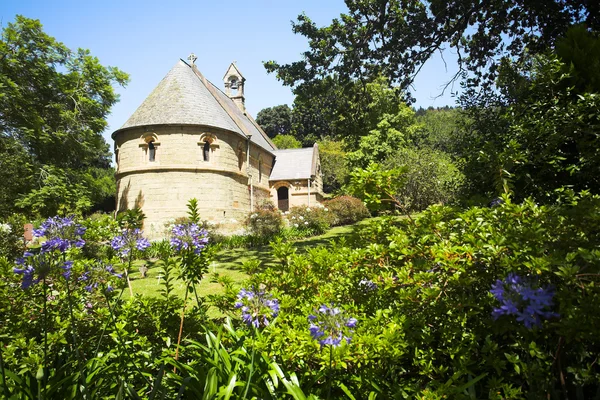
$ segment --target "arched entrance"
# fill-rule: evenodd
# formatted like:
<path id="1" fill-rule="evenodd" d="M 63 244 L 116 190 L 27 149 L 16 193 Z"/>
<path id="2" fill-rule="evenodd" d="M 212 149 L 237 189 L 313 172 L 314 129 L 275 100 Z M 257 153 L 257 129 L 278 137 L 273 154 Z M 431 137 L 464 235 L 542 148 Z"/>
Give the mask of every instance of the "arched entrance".
<path id="1" fill-rule="evenodd" d="M 288 187 L 284 186 L 282 186 L 277 189 L 277 191 L 278 209 L 284 212 L 289 210 L 289 191 Z"/>

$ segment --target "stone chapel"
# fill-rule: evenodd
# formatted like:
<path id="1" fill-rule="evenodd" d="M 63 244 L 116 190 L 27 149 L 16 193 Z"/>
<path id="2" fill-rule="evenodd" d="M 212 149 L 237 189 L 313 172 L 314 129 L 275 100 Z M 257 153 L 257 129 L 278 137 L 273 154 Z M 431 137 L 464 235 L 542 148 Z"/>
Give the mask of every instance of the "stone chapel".
<path id="1" fill-rule="evenodd" d="M 151 238 L 161 238 L 169 221 L 186 216 L 188 199 L 198 199 L 201 218 L 219 224 L 225 229 L 238 229 L 250 212 L 266 200 L 271 200 L 281 211 L 287 211 L 289 207 L 302 205 L 312 206 L 323 199 L 322 181 L 318 146 L 300 149 L 279 150 L 252 117 L 246 112 L 244 91 L 245 79 L 234 62 L 223 76 L 224 92 L 205 78 L 195 65 L 196 57 L 192 54 L 187 61 L 179 60 L 122 127 L 112 134 L 116 159 L 117 211 L 139 207 L 146 216 L 144 231 Z"/>

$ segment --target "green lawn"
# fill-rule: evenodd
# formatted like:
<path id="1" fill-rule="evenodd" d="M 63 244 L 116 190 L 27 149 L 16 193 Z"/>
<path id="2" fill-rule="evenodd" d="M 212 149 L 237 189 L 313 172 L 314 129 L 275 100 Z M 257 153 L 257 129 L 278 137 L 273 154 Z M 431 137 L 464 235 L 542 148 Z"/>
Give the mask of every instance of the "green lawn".
<path id="1" fill-rule="evenodd" d="M 209 273 L 200 284 L 198 290 L 199 295 L 203 296 L 220 293 L 222 289 L 219 284 L 210 282 L 216 272 L 222 276 L 227 276 L 235 282 L 241 282 L 248 277 L 241 268 L 244 261 L 252 259 L 259 259 L 265 265 L 276 261 L 271 255 L 271 249 L 268 245 L 253 249 L 246 249 L 240 248 L 223 250 L 218 253 L 210 268 Z M 135 264 L 131 278 L 133 293 L 148 296 L 158 296 L 162 287 L 161 283 L 162 269 L 157 261 L 145 261 L 139 260 Z M 300 240 L 295 242 L 299 252 L 322 245 L 326 245 L 329 241 L 351 235 L 356 225 L 334 227 L 322 235 Z M 185 284 L 179 280 L 175 280 L 174 286 L 176 295 L 183 297 L 185 293 Z M 144 264 L 148 265 L 148 271 L 145 278 L 141 278 L 139 267 Z M 129 291 L 125 289 L 124 298 L 129 297 Z M 367 219 L 358 224 L 363 224 L 372 219 Z"/>

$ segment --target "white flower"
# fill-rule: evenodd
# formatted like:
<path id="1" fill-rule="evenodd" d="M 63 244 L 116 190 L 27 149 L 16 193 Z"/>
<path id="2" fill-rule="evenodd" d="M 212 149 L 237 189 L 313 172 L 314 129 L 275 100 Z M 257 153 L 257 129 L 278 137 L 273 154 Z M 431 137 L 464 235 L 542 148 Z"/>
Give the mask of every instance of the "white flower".
<path id="1" fill-rule="evenodd" d="M 285 211 L 284 214 L 287 215 L 289 214 L 289 211 Z"/>
<path id="2" fill-rule="evenodd" d="M 324 211 L 329 211 L 327 207 L 324 207 Z"/>
<path id="3" fill-rule="evenodd" d="M 303 216 L 299 216 L 300 221 L 301 220 L 304 220 L 304 217 Z"/>
<path id="4" fill-rule="evenodd" d="M 257 217 L 257 214 L 255 213 L 251 215 L 250 218 L 253 219 Z"/>
<path id="5" fill-rule="evenodd" d="M 304 224 L 307 225 L 308 225 L 308 221 L 305 221 Z"/>
<path id="6" fill-rule="evenodd" d="M 294 216 L 292 216 L 291 219 L 294 220 L 297 218 Z"/>
<path id="7" fill-rule="evenodd" d="M 300 226 L 296 223 L 294 225 L 294 227 L 298 228 L 296 227 Z"/>
<path id="8" fill-rule="evenodd" d="M 0 232 L 6 233 L 8 234 L 12 232 L 12 230 L 9 224 L 4 223 L 0 223 Z"/>
<path id="9" fill-rule="evenodd" d="M 306 208 L 306 211 L 309 212 L 312 210 L 310 208 Z"/>

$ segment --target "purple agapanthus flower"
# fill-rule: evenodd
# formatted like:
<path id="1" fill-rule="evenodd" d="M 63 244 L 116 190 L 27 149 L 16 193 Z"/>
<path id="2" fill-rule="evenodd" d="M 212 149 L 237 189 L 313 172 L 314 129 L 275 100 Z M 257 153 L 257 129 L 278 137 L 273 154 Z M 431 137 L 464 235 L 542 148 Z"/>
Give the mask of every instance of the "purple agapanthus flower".
<path id="1" fill-rule="evenodd" d="M 142 251 L 150 247 L 150 243 L 147 239 L 143 237 L 142 231 L 139 229 L 124 229 L 120 235 L 113 238 L 111 242 L 111 246 L 114 250 L 118 252 L 121 257 L 126 257 L 134 249 Z"/>
<path id="2" fill-rule="evenodd" d="M 13 272 L 16 274 L 22 275 L 22 279 L 21 286 L 22 289 L 27 289 L 38 282 L 39 282 L 39 279 L 35 279 L 35 270 L 33 266 L 30 265 L 26 265 L 22 268 L 16 268 L 18 267 L 13 268 Z"/>
<path id="3" fill-rule="evenodd" d="M 497 280 L 492 286 L 490 293 L 501 303 L 499 307 L 493 309 L 492 316 L 496 319 L 503 315 L 515 315 L 517 320 L 523 323 L 526 328 L 530 329 L 536 326 L 540 326 L 542 318 L 547 319 L 560 316 L 559 314 L 549 311 L 553 304 L 554 291 L 553 287 L 537 287 L 531 280 L 525 279 L 514 273 L 510 273 L 504 280 Z"/>
<path id="4" fill-rule="evenodd" d="M 307 316 L 310 323 L 309 330 L 313 338 L 319 342 L 321 346 L 330 345 L 334 347 L 340 346 L 343 340 L 350 344 L 353 331 L 357 324 L 357 319 L 352 317 L 347 318 L 339 308 L 331 306 L 321 305 L 315 314 Z"/>
<path id="5" fill-rule="evenodd" d="M 370 292 L 375 290 L 378 288 L 377 284 L 370 280 L 366 279 L 362 279 L 359 283 L 358 285 L 361 290 L 365 292 Z"/>
<path id="6" fill-rule="evenodd" d="M 237 297 L 238 300 L 235 304 L 235 308 L 241 309 L 242 313 L 242 320 L 248 325 L 256 328 L 268 326 L 270 323 L 269 318 L 273 318 L 277 316 L 279 312 L 279 303 L 277 299 L 273 299 L 272 295 L 268 294 L 261 290 L 255 290 L 252 288 L 249 290 L 245 289 L 241 289 Z"/>
<path id="7" fill-rule="evenodd" d="M 84 287 L 86 291 L 91 293 L 101 285 L 106 285 L 107 291 L 110 292 L 114 290 L 110 282 L 115 280 L 112 278 L 122 279 L 123 275 L 115 271 L 112 265 L 105 265 L 101 262 L 99 262 L 89 270 L 82 274 L 77 280 L 87 283 Z"/>
<path id="8" fill-rule="evenodd" d="M 183 224 L 175 225 L 172 230 L 172 237 L 170 241 L 172 247 L 179 252 L 186 250 L 192 250 L 195 254 L 199 254 L 206 246 L 208 242 L 208 232 L 204 229 L 200 228 L 197 224 L 192 223 L 188 224 Z"/>
<path id="9" fill-rule="evenodd" d="M 85 242 L 81 237 L 87 229 L 74 222 L 74 217 L 55 217 L 49 218 L 43 223 L 39 229 L 34 229 L 33 234 L 37 237 L 45 237 L 46 241 L 41 245 L 41 252 L 45 253 L 57 250 L 63 253 L 72 247 L 80 248 L 84 246 Z"/>

